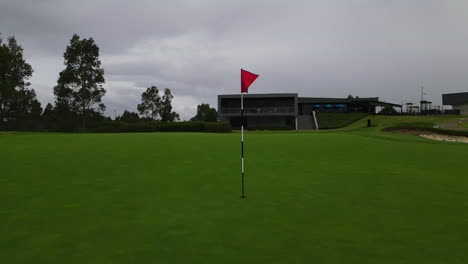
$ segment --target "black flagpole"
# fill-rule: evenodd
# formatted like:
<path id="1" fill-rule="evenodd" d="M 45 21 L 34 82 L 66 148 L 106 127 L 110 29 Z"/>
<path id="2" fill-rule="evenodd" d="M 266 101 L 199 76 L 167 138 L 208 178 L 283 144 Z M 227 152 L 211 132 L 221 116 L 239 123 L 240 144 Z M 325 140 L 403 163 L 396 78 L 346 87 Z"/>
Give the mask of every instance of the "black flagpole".
<path id="1" fill-rule="evenodd" d="M 242 193 L 241 198 L 246 198 L 244 191 L 244 118 L 243 99 L 243 94 L 241 91 L 241 166 L 242 184 Z"/>

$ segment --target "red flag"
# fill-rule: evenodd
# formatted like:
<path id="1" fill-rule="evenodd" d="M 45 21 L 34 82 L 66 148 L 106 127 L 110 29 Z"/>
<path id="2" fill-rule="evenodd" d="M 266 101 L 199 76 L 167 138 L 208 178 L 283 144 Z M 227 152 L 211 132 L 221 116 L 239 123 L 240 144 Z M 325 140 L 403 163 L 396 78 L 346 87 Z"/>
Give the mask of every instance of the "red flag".
<path id="1" fill-rule="evenodd" d="M 259 75 L 246 71 L 242 69 L 241 70 L 241 93 L 245 92 L 248 93 L 248 89 L 251 84 L 257 79 Z"/>

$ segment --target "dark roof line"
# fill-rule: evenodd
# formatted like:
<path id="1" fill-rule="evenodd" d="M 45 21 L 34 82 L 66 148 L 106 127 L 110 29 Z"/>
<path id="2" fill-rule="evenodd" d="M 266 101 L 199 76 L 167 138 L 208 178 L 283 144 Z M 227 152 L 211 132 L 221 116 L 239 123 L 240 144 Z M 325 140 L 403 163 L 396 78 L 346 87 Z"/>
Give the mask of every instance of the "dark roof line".
<path id="1" fill-rule="evenodd" d="M 372 105 L 377 106 L 389 106 L 398 107 L 402 107 L 402 105 L 400 104 L 395 104 L 386 102 L 378 101 L 374 101 L 376 102 L 371 102 Z"/>
<path id="2" fill-rule="evenodd" d="M 442 99 L 443 105 L 450 105 L 467 104 L 468 102 L 468 92 L 465 92 L 461 93 L 442 94 Z"/>
<path id="3" fill-rule="evenodd" d="M 249 94 L 247 93 L 243 95 L 245 99 L 246 98 L 265 97 L 296 97 L 299 95 L 296 93 L 279 93 L 261 94 Z M 218 95 L 218 97 L 223 98 L 240 98 L 240 93 L 238 94 L 230 94 Z"/>
<path id="4" fill-rule="evenodd" d="M 299 97 L 298 99 L 299 103 L 337 103 L 356 102 L 367 101 L 378 102 L 379 98 L 378 97 L 360 98 L 332 98 L 312 97 Z"/>

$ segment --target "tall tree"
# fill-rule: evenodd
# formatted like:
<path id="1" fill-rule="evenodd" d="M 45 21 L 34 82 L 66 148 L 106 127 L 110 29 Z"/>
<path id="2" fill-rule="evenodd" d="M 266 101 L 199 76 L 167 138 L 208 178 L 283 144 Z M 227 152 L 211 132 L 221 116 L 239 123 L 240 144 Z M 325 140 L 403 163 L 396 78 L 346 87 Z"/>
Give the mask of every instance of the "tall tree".
<path id="1" fill-rule="evenodd" d="M 55 113 L 54 108 L 52 105 L 53 104 L 48 103 L 45 108 L 43 112 L 41 117 L 44 123 L 45 127 L 46 130 L 51 131 L 58 129 L 56 127 Z"/>
<path id="2" fill-rule="evenodd" d="M 161 118 L 161 121 L 166 122 L 171 122 L 178 121 L 180 118 L 178 113 L 172 111 L 172 104 L 173 94 L 172 96 L 171 91 L 168 87 L 164 90 L 164 94 L 162 97 L 161 104 L 161 108 L 159 113 Z"/>
<path id="3" fill-rule="evenodd" d="M 117 116 L 116 119 L 118 121 L 126 122 L 130 123 L 137 122 L 141 119 L 140 118 L 137 113 L 127 111 L 126 109 L 123 114 L 121 116 Z"/>
<path id="4" fill-rule="evenodd" d="M 99 56 L 99 48 L 95 43 L 94 38 L 85 39 L 81 39 L 76 33 L 72 38 L 64 54 L 64 63 L 66 67 L 60 74 L 57 84 L 54 88 L 54 94 L 56 98 L 56 105 L 64 109 L 67 108 L 72 112 L 81 116 L 81 125 L 82 129 L 86 129 L 86 120 L 87 115 L 93 115 L 94 111 L 103 112 L 106 106 L 102 103 L 102 98 L 107 91 L 102 87 L 105 82 L 104 73 Z"/>
<path id="5" fill-rule="evenodd" d="M 397 115 L 399 114 L 397 110 L 391 106 L 387 106 L 383 108 L 378 114 L 383 115 Z"/>
<path id="6" fill-rule="evenodd" d="M 5 44 L 0 34 L 0 129 L 4 129 L 6 121 L 16 123 L 25 117 L 29 115 L 34 105 L 35 107 L 39 103 L 36 98 L 34 90 L 29 88 L 30 84 L 28 80 L 32 75 L 33 71 L 31 66 L 26 61 L 23 56 L 23 50 L 14 37 L 9 37 Z"/>
<path id="7" fill-rule="evenodd" d="M 35 120 L 37 120 L 41 118 L 42 112 L 43 110 L 41 105 L 39 101 L 35 99 L 35 100 L 32 101 L 31 104 L 30 116 Z"/>
<path id="8" fill-rule="evenodd" d="M 141 102 L 142 103 L 138 104 L 137 109 L 141 115 L 152 120 L 157 120 L 162 103 L 158 88 L 156 86 L 152 86 L 147 88 L 145 92 L 142 93 L 141 98 Z"/>
<path id="9" fill-rule="evenodd" d="M 191 121 L 199 121 L 212 122 L 216 122 L 218 117 L 218 115 L 216 109 L 212 108 L 211 108 L 209 104 L 201 104 L 197 106 L 197 114 L 192 119 L 191 117 Z"/>

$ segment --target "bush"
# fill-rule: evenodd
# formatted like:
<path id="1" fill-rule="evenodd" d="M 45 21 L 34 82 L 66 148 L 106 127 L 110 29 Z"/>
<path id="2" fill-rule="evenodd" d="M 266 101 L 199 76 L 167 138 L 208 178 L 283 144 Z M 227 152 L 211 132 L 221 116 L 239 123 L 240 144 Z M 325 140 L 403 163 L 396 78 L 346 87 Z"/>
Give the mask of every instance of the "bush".
<path id="1" fill-rule="evenodd" d="M 232 132 L 232 128 L 231 128 L 230 124 L 218 122 L 170 122 L 166 123 L 160 123 L 159 131 L 164 132 L 214 132 L 219 133 L 228 132 Z"/>
<path id="2" fill-rule="evenodd" d="M 214 132 L 218 133 L 227 132 L 231 132 L 232 130 L 231 126 L 227 123 L 209 122 L 148 122 L 128 123 L 117 121 L 109 121 L 100 123 L 97 127 L 89 132 L 106 133 L 120 133 L 143 132 Z"/>
<path id="3" fill-rule="evenodd" d="M 205 122 L 205 131 L 208 132 L 224 133 L 225 132 L 232 132 L 232 128 L 230 124 L 226 123 L 216 122 Z"/>
<path id="4" fill-rule="evenodd" d="M 164 132 L 205 132 L 204 127 L 204 122 L 176 122 L 172 123 L 163 123 L 161 126 L 159 131 Z"/>
<path id="5" fill-rule="evenodd" d="M 399 115 L 399 113 L 391 106 L 387 106 L 385 107 L 377 114 L 382 115 Z"/>
<path id="6" fill-rule="evenodd" d="M 288 130 L 292 130 L 296 129 L 290 126 L 278 126 L 276 127 L 249 127 L 248 130 L 255 131 L 276 131 Z"/>

